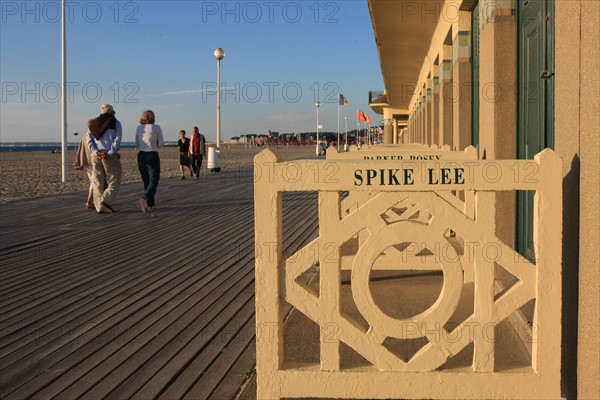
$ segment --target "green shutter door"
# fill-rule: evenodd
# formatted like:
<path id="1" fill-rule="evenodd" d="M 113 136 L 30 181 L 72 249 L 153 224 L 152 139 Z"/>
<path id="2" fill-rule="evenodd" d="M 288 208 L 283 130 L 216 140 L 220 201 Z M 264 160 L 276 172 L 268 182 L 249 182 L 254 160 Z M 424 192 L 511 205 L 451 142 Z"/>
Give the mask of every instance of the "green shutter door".
<path id="1" fill-rule="evenodd" d="M 542 150 L 553 145 L 553 138 L 552 125 L 547 122 L 552 120 L 552 99 L 548 92 L 548 84 L 551 77 L 553 39 L 551 30 L 546 28 L 552 21 L 547 2 L 542 0 L 518 1 L 518 112 L 517 155 L 518 159 L 531 159 Z M 517 195 L 516 224 L 516 247 L 519 252 L 530 259 L 534 259 L 533 232 L 533 192 L 518 191 Z"/>

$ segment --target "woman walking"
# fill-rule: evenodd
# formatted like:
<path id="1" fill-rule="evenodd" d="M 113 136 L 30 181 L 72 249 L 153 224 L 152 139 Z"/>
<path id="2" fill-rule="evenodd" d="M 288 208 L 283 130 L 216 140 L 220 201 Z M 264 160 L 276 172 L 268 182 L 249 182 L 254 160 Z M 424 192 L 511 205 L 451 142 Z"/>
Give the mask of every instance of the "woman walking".
<path id="1" fill-rule="evenodd" d="M 160 160 L 158 152 L 158 148 L 164 145 L 163 135 L 160 126 L 155 124 L 155 116 L 152 110 L 147 110 L 142 113 L 140 120 L 140 124 L 137 128 L 136 133 L 136 146 L 138 150 L 138 166 L 144 185 L 144 192 L 142 197 L 139 201 L 142 213 L 154 210 L 155 202 L 155 197 L 160 175 Z"/>
<path id="2" fill-rule="evenodd" d="M 193 177 L 192 167 L 189 155 L 189 151 L 190 141 L 186 136 L 186 130 L 181 130 L 179 135 L 180 139 L 179 138 L 178 143 L 180 154 L 180 164 L 181 180 L 185 179 L 185 173 L 184 169 L 187 167 L 189 169 L 190 177 Z"/>

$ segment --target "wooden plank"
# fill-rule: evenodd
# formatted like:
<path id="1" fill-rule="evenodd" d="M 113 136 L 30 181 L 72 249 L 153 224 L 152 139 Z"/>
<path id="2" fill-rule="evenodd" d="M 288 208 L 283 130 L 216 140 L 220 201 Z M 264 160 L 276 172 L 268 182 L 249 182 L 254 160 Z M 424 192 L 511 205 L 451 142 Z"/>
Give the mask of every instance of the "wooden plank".
<path id="1" fill-rule="evenodd" d="M 155 217 L 140 214 L 137 205 L 139 185 L 124 185 L 117 204 L 118 214 L 100 216 L 82 209 L 82 194 L 71 194 L 7 204 L 9 218 L 4 218 L 6 209 L 3 204 L 2 239 L 0 247 L 0 398 L 99 397 L 145 397 L 157 388 L 166 394 L 178 382 L 186 381 L 188 390 L 201 379 L 192 365 L 209 352 L 215 355 L 201 374 L 214 377 L 214 393 L 236 393 L 243 381 L 234 368 L 254 364 L 254 339 L 236 343 L 241 325 L 253 332 L 254 294 L 253 188 L 250 174 L 243 179 L 211 176 L 199 185 L 183 185 L 177 179 L 161 181 L 159 211 Z M 316 198 L 312 193 L 291 193 L 285 197 L 285 252 L 291 254 L 317 234 L 316 210 L 310 200 Z M 120 243 L 120 254 L 104 264 L 94 263 L 97 254 L 63 250 L 86 248 L 87 243 L 97 243 L 103 236 L 111 236 Z M 139 233 L 149 231 L 162 239 L 153 243 L 139 242 Z M 211 336 L 206 325 L 213 322 L 224 328 Z M 43 252 L 66 242 L 71 246 L 55 252 Z M 212 241 L 225 245 L 213 253 L 209 246 Z M 196 246 L 190 246 L 189 236 L 198 237 Z M 199 247 L 205 251 L 199 258 L 193 256 Z M 224 347 L 233 340 L 236 346 Z"/>
<path id="2" fill-rule="evenodd" d="M 155 275 L 144 276 L 139 274 L 139 272 L 134 271 L 132 272 L 126 272 L 130 275 L 118 275 L 113 278 L 109 278 L 106 282 L 98 281 L 98 286 L 104 290 L 95 292 L 93 286 L 87 290 L 81 293 L 68 296 L 71 301 L 71 308 L 63 309 L 61 313 L 55 313 L 57 309 L 64 306 L 64 302 L 61 297 L 61 302 L 57 305 L 48 304 L 46 308 L 42 310 L 36 307 L 38 313 L 48 314 L 53 317 L 57 317 L 67 313 L 74 319 L 76 316 L 89 313 L 89 307 L 97 307 L 99 304 L 93 304 L 89 305 L 82 310 L 74 309 L 74 307 L 86 305 L 82 300 L 84 297 L 93 296 L 91 299 L 93 300 L 100 296 L 102 301 L 94 302 L 100 303 L 101 307 L 108 307 L 106 296 L 112 293 L 115 298 L 119 293 L 114 291 L 122 286 L 126 290 L 128 286 L 124 283 L 116 286 L 114 285 L 123 281 L 123 277 L 132 276 L 135 281 L 129 283 L 129 286 L 137 285 L 141 282 L 146 281 L 149 283 L 153 282 L 151 278 Z M 36 323 L 36 327 L 44 327 L 44 321 L 32 318 Z M 129 270 L 128 265 L 125 263 L 122 267 L 123 270 Z M 241 234 L 231 238 L 234 240 L 241 238 Z M 11 343 L 11 339 L 5 338 L 6 344 Z M 244 228 L 252 229 L 249 222 Z M 170 261 L 179 262 L 178 258 Z M 159 261 L 162 259 L 157 257 L 155 261 Z M 190 256 L 186 253 L 184 258 Z M 109 270 L 109 275 L 114 275 L 114 272 L 111 274 Z M 89 285 L 82 287 L 87 289 Z M 183 259 L 181 262 L 185 262 Z M 159 269 L 157 272 L 161 272 Z"/>
<path id="3" fill-rule="evenodd" d="M 62 347 L 64 342 L 69 340 L 76 339 L 85 334 L 84 329 L 77 329 L 72 332 L 61 335 L 50 343 L 42 337 L 38 338 L 35 342 L 35 346 L 41 346 L 42 353 L 37 352 L 24 354 L 23 352 L 17 353 L 13 353 L 15 357 L 5 357 L 3 360 L 3 367 L 11 361 L 19 362 L 21 368 L 31 361 L 32 353 L 35 357 L 46 356 L 52 351 L 57 350 Z M 143 301 L 142 305 L 146 304 L 154 299 L 147 297 L 151 290 L 145 290 L 135 294 L 124 301 L 120 298 L 113 299 L 113 301 L 102 305 L 102 313 L 97 315 L 93 318 L 79 323 L 74 323 L 73 326 L 99 326 L 103 327 L 104 320 L 101 318 L 113 316 L 116 311 L 126 312 L 126 306 L 140 304 L 139 301 Z M 176 277 L 176 282 L 186 282 L 189 277 L 195 272 L 193 267 L 188 267 L 188 275 Z M 161 284 L 165 284 L 168 282 L 159 282 L 154 285 L 155 289 Z M 21 358 L 27 356 L 27 359 L 23 362 Z M 110 325 L 105 328 L 110 331 Z M 35 347 L 30 344 L 27 348 Z M 215 276 L 213 272 L 210 277 Z"/>
<path id="4" fill-rule="evenodd" d="M 241 388 L 246 382 L 246 378 L 241 375 L 246 371 L 254 370 L 256 363 L 256 338 L 248 344 L 231 368 L 225 375 L 212 393 L 209 398 L 217 400 L 224 399 L 234 399 Z"/>
<path id="5" fill-rule="evenodd" d="M 189 342 L 174 357 L 169 360 L 164 360 L 159 371 L 149 379 L 145 383 L 131 398 L 140 399 L 155 398 L 169 386 L 171 381 L 190 367 L 187 366 L 194 361 L 194 359 L 200 356 L 204 358 L 208 357 L 207 353 L 219 352 L 222 350 L 217 345 L 220 341 L 218 336 L 221 331 L 226 328 L 227 324 L 233 325 L 247 312 L 253 313 L 254 303 L 254 297 L 252 294 L 249 298 L 243 297 L 245 301 L 243 309 L 239 309 L 237 315 L 226 313 L 222 313 L 208 326 L 203 329 Z M 184 386 L 182 380 L 174 387 L 183 392 Z M 196 370 L 189 376 L 200 375 L 203 371 Z M 159 358 L 161 354 L 157 353 L 156 357 Z"/>
<path id="6" fill-rule="evenodd" d="M 190 309 L 197 308 L 199 312 L 208 308 L 215 304 L 215 300 L 208 295 L 204 295 L 201 290 L 195 290 L 194 295 L 181 304 L 175 309 L 170 309 L 169 301 L 162 300 L 162 309 L 157 309 L 147 314 L 143 321 L 132 320 L 124 322 L 132 325 L 134 333 L 127 337 L 126 331 L 115 337 L 109 333 L 93 343 L 91 343 L 77 352 L 69 354 L 67 358 L 51 368 L 42 377 L 38 377 L 28 389 L 36 390 L 36 386 L 43 386 L 45 382 L 57 377 L 60 377 L 45 388 L 44 392 L 54 396 L 69 386 L 69 391 L 61 395 L 67 398 L 74 398 L 79 396 L 95 385 L 97 381 L 113 371 L 115 365 L 119 365 L 134 353 L 159 337 L 163 340 L 165 331 L 179 318 L 186 317 Z M 209 294 L 220 285 L 226 284 L 233 274 L 240 272 L 232 268 L 232 274 L 225 274 L 214 285 Z M 200 302 L 193 302 L 200 297 Z M 250 273 L 247 279 L 251 280 Z M 228 289 L 233 289 L 229 284 Z"/>
<path id="7" fill-rule="evenodd" d="M 22 312 L 22 310 L 17 310 L 20 312 Z M 121 261 L 121 260 L 120 259 L 120 261 Z M 46 302 L 46 304 L 47 304 L 47 303 Z"/>
<path id="8" fill-rule="evenodd" d="M 180 399 L 187 395 L 189 396 L 190 389 L 199 378 L 207 373 L 216 360 L 222 353 L 223 347 L 209 346 L 191 362 L 186 370 L 177 376 L 177 379 L 162 393 L 156 398 L 161 399 Z M 254 320 L 252 315 L 251 319 L 244 321 L 243 329 L 253 329 Z M 229 338 L 221 332 L 217 339 L 222 341 L 228 345 L 233 337 Z M 225 331 L 236 328 L 233 324 L 225 326 Z M 249 311 L 253 315 L 253 309 Z M 241 329 L 238 325 L 236 329 Z"/>
<path id="9" fill-rule="evenodd" d="M 184 398 L 191 400 L 208 398 L 210 394 L 221 381 L 222 377 L 229 371 L 232 365 L 251 341 L 254 341 L 254 336 L 244 337 L 244 334 L 242 333 L 229 343 L 212 365 L 210 369 L 198 379 Z M 241 329 L 240 332 L 249 331 L 253 331 L 255 326 L 255 319 L 253 315 Z"/>
<path id="10" fill-rule="evenodd" d="M 117 378 L 115 379 L 122 379 L 123 376 L 128 376 L 134 370 L 138 370 L 148 365 L 149 359 L 158 349 L 157 345 L 142 349 L 143 351 L 136 353 L 134 357 L 141 361 L 132 362 L 132 360 L 128 360 L 127 363 L 123 363 L 120 367 L 111 374 Z M 103 392 L 97 387 L 90 393 L 91 398 L 97 397 L 95 398 L 105 397 L 108 393 Z M 132 389 L 134 382 L 150 378 L 147 376 L 143 377 L 138 374 L 135 379 L 131 380 L 131 375 L 128 379 L 130 382 L 127 389 Z M 177 346 L 190 340 L 189 335 L 186 337 L 178 337 L 176 343 Z M 115 383 L 109 382 L 109 378 L 104 378 L 100 385 L 104 385 L 105 387 L 109 387 Z M 120 392 L 120 397 L 129 397 L 132 393 L 124 393 Z M 252 272 L 253 263 L 250 261 L 248 272 Z M 304 219 L 303 213 L 297 211 L 298 217 Z M 165 340 L 176 340 L 168 335 Z M 174 327 L 173 331 L 177 332 L 178 328 Z M 254 278 L 253 274 L 251 274 L 252 282 Z"/>
<path id="11" fill-rule="evenodd" d="M 111 333 L 114 326 L 121 324 L 125 324 L 125 326 L 132 327 L 145 315 L 140 307 L 126 314 L 126 310 L 119 313 L 111 318 L 118 321 L 116 325 L 112 325 L 107 323 L 98 325 L 102 332 L 106 332 L 105 340 L 112 340 L 113 338 Z M 180 285 L 185 285 L 182 290 L 189 290 L 195 293 L 200 293 L 200 290 L 204 288 L 204 282 L 211 281 L 216 278 L 216 283 L 219 284 L 224 280 L 228 279 L 236 270 L 230 270 L 231 264 L 225 264 L 221 268 L 206 275 L 196 283 L 197 287 L 191 286 L 189 282 L 185 279 L 181 279 Z M 48 362 L 60 360 L 58 355 L 63 353 L 70 355 L 76 352 L 78 343 L 74 344 L 70 342 L 65 348 L 61 348 L 56 351 L 50 359 L 44 359 L 44 362 Z M 171 308 L 175 307 L 177 304 L 167 298 L 158 297 L 149 305 L 156 304 L 157 307 L 164 303 Z M 159 314 L 155 308 L 145 312 L 149 315 Z M 17 380 L 19 383 L 23 383 L 24 377 L 20 375 Z M 37 378 L 35 384 L 41 384 L 44 380 Z M 134 320 L 126 319 L 128 315 L 134 315 Z M 117 320 L 118 315 L 123 315 L 124 320 Z M 103 338 L 97 338 L 95 342 L 102 342 Z M 175 289 L 170 289 L 169 291 L 173 290 L 174 295 L 178 291 Z M 45 368 L 49 368 L 49 365 L 44 365 Z M 146 329 L 143 326 L 138 329 Z M 61 344 L 58 338 L 58 345 Z M 81 343 L 81 347 L 86 343 Z M 75 333 L 70 335 L 74 337 Z"/>
<path id="12" fill-rule="evenodd" d="M 145 383 L 147 378 L 136 383 L 132 377 L 137 370 L 142 369 L 138 375 L 141 375 L 153 366 L 151 365 L 143 369 L 150 358 L 164 347 L 169 346 L 162 354 L 169 353 L 164 360 L 165 362 L 184 345 L 197 330 L 203 328 L 205 324 L 209 325 L 212 318 L 222 312 L 238 295 L 238 291 L 252 284 L 253 277 L 249 274 L 239 282 L 239 287 L 235 286 L 231 288 L 223 298 L 223 304 L 218 303 L 215 298 L 209 300 L 213 302 L 212 307 L 207 309 L 208 314 L 202 313 L 188 317 L 193 321 L 188 321 L 184 314 L 178 319 L 172 323 L 154 327 L 154 332 L 162 328 L 160 332 L 156 334 L 141 348 L 133 353 L 134 348 L 128 348 L 101 363 L 79 380 L 65 392 L 61 393 L 60 397 L 71 398 L 84 398 L 93 399 L 104 398 L 117 388 L 121 387 L 122 392 L 128 389 L 138 389 Z M 93 386 L 89 391 L 81 391 L 81 388 Z M 133 386 L 127 387 L 121 386 L 126 381 Z M 135 391 L 134 392 L 119 398 L 129 398 Z M 232 307 L 238 307 L 238 303 L 234 303 Z M 206 307 L 198 307 L 202 310 Z"/>
<path id="13" fill-rule="evenodd" d="M 129 238 L 129 234 L 137 235 L 139 231 L 137 228 L 134 232 L 127 232 L 128 231 L 123 232 L 122 229 L 119 233 L 122 235 L 126 233 L 125 238 Z M 146 244 L 145 248 L 143 247 L 139 248 L 137 252 L 153 250 L 152 244 Z M 220 220 L 219 222 L 218 217 L 214 224 L 215 228 L 211 231 L 205 232 L 205 234 L 215 234 L 214 230 L 218 229 Z M 85 242 L 81 242 L 76 244 L 76 248 L 84 248 Z M 69 261 L 69 259 L 60 259 L 56 260 L 50 260 L 50 262 L 54 263 L 58 261 L 60 262 Z M 125 259 L 129 258 L 130 259 L 134 259 L 135 254 L 128 257 L 125 253 Z M 38 291 L 38 287 L 32 287 L 34 293 Z M 30 286 L 32 282 L 27 282 L 28 286 Z M 28 293 L 24 293 L 23 296 L 28 296 Z M 160 230 L 156 233 L 160 234 L 161 232 Z M 48 273 L 49 274 L 53 273 L 50 270 Z M 48 284 L 47 280 L 44 284 Z M 41 280 L 45 277 L 41 277 L 40 280 Z M 60 280 L 60 277 L 56 278 Z M 124 260 L 118 260 L 121 261 L 126 261 Z M 220 209 L 216 211 L 221 211 Z M 64 281 L 60 283 L 65 283 Z M 94 241 L 92 238 L 92 242 Z M 20 288 L 16 288 L 17 290 Z M 111 233 L 113 232 L 108 232 Z M 116 254 L 119 255 L 121 254 Z"/>

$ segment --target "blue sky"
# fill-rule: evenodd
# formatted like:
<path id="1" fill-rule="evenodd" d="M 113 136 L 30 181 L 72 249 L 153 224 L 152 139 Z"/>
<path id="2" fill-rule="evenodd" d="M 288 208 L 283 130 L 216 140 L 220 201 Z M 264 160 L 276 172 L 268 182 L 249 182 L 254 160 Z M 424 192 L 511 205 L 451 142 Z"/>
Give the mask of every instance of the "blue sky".
<path id="1" fill-rule="evenodd" d="M 70 141 L 75 141 L 74 131 L 84 132 L 87 120 L 98 115 L 102 103 L 112 103 L 124 127 L 124 141 L 132 141 L 142 110 L 153 109 L 168 141 L 175 140 L 179 129 L 190 131 L 196 124 L 209 140 L 215 139 L 217 62 L 212 55 L 215 48 L 223 47 L 227 55 L 221 64 L 222 94 L 222 140 L 248 133 L 315 131 L 316 127 L 315 99 L 321 100 L 320 117 L 326 131 L 337 131 L 337 97 L 338 89 L 348 100 L 350 105 L 342 108 L 341 127 L 344 131 L 343 115 L 349 114 L 349 129 L 356 126 L 356 109 L 360 108 L 377 121 L 381 119 L 368 108 L 368 91 L 384 89 L 366 0 L 320 1 L 116 1 L 67 1 L 68 73 L 68 129 Z M 0 75 L 2 85 L 0 119 L 0 138 L 1 142 L 22 141 L 60 141 L 61 26 L 60 21 L 60 1 L 11 1 L 1 0 Z"/>

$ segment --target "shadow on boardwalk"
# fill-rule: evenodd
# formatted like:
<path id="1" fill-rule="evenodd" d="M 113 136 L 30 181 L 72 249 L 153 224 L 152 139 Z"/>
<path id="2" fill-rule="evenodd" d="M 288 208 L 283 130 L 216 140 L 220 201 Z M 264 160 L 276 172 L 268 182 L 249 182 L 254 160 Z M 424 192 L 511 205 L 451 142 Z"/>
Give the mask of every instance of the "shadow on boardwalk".
<path id="1" fill-rule="evenodd" d="M 233 398 L 245 382 L 242 373 L 255 365 L 253 180 L 251 170 L 209 175 L 199 181 L 172 179 L 161 180 L 157 197 L 157 212 L 142 215 L 137 206 L 141 184 L 124 185 L 115 208 L 118 213 L 98 215 L 84 209 L 85 193 L 76 193 L 8 203 L 1 206 L 0 281 L 0 398 L 115 398 L 165 398 L 218 399 Z M 285 219 L 284 243 L 288 252 L 293 252 L 317 236 L 316 194 L 294 193 L 284 195 Z"/>

